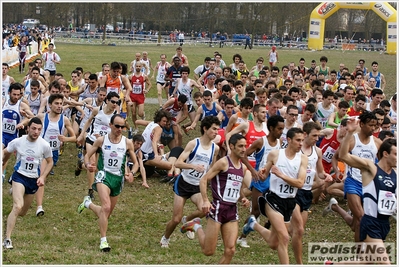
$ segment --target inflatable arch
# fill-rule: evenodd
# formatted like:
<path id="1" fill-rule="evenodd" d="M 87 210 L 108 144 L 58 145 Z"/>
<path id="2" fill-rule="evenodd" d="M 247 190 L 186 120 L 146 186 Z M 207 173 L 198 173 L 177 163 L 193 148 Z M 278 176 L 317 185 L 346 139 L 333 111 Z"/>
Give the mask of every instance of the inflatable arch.
<path id="1" fill-rule="evenodd" d="M 315 8 L 311 14 L 310 19 L 308 42 L 309 49 L 319 50 L 323 49 L 325 23 L 325 20 L 340 8 L 355 9 L 371 9 L 380 17 L 387 22 L 387 38 L 386 36 L 387 54 L 396 55 L 397 49 L 397 11 L 387 2 L 323 2 Z"/>

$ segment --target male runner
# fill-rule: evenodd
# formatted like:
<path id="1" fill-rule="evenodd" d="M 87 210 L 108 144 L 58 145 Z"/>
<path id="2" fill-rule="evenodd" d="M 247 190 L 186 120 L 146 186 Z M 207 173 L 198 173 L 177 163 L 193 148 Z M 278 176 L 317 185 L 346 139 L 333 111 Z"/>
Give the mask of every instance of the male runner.
<path id="1" fill-rule="evenodd" d="M 180 175 L 175 182 L 173 187 L 174 193 L 173 215 L 171 220 L 167 223 L 165 231 L 160 241 L 161 247 L 165 248 L 169 247 L 170 237 L 177 225 L 182 221 L 183 224 L 197 217 L 203 217 L 207 214 L 202 211 L 203 204 L 199 186 L 200 179 L 203 175 L 208 172 L 210 168 L 214 163 L 215 159 L 219 152 L 219 147 L 212 141 L 216 136 L 219 128 L 220 122 L 215 116 L 207 116 L 201 122 L 201 137 L 191 140 L 187 145 L 184 150 L 175 163 L 176 167 L 181 169 L 182 171 Z M 192 214 L 183 217 L 183 208 L 188 198 L 196 205 L 197 209 Z M 194 239 L 193 235 L 187 236 L 191 239 Z"/>
<path id="2" fill-rule="evenodd" d="M 5 249 L 13 249 L 11 238 L 11 234 L 15 226 L 18 216 L 24 216 L 30 207 L 35 194 L 39 187 L 44 186 L 45 180 L 53 165 L 50 145 L 41 137 L 42 123 L 39 118 L 35 117 L 28 122 L 27 130 L 27 135 L 15 139 L 10 142 L 7 147 L 3 149 L 3 162 L 2 166 L 5 170 L 6 163 L 12 154 L 16 151 L 16 161 L 13 173 L 11 177 L 13 203 L 13 207 L 7 219 L 5 238 L 3 245 Z M 47 164 L 45 168 L 39 169 L 43 159 Z"/>
<path id="3" fill-rule="evenodd" d="M 243 228 L 243 233 L 247 235 L 254 230 L 260 233 L 271 248 L 277 250 L 279 258 L 281 264 L 289 264 L 288 248 L 289 240 L 289 235 L 287 225 L 290 221 L 291 217 L 296 205 L 295 197 L 298 189 L 304 185 L 308 161 L 307 156 L 301 153 L 301 149 L 304 138 L 303 130 L 293 127 L 287 133 L 288 146 L 284 149 L 270 151 L 265 168 L 261 171 L 263 179 L 270 174 L 270 186 L 269 190 L 264 197 L 259 198 L 259 206 L 261 213 L 269 218 L 272 226 L 271 231 L 257 223 L 255 216 L 251 216 Z"/>
<path id="4" fill-rule="evenodd" d="M 70 121 L 67 117 L 63 115 L 63 111 L 62 108 L 64 96 L 61 94 L 51 94 L 48 101 L 50 109 L 48 113 L 40 113 L 37 117 L 42 121 L 43 125 L 41 136 L 47 142 L 48 142 L 52 151 L 52 156 L 53 162 L 52 166 L 56 165 L 58 161 L 60 148 L 62 143 L 69 142 L 75 142 L 76 138 Z M 44 209 L 42 208 L 44 193 L 44 185 L 37 190 L 36 198 L 36 202 L 37 206 L 36 216 L 44 216 Z M 67 130 L 69 137 L 64 136 L 64 132 L 65 128 Z M 46 168 L 46 161 L 45 164 L 40 168 Z"/>
<path id="5" fill-rule="evenodd" d="M 220 159 L 211 168 L 200 180 L 200 189 L 202 200 L 202 212 L 207 214 L 207 227 L 205 232 L 200 224 L 200 218 L 196 218 L 189 222 L 185 223 L 181 229 L 183 233 L 189 231 L 198 233 L 199 242 L 203 252 L 207 257 L 215 253 L 217 244 L 219 231 L 221 231 L 222 238 L 224 246 L 224 253 L 218 264 L 229 264 L 235 253 L 235 248 L 238 231 L 238 208 L 237 204 L 240 200 L 245 207 L 249 207 L 249 201 L 245 197 L 243 192 L 244 178 L 247 170 L 240 160 L 245 156 L 246 144 L 245 137 L 239 134 L 235 134 L 230 138 L 229 143 L 231 154 Z M 213 201 L 210 203 L 207 192 L 208 180 L 211 184 Z"/>
<path id="6" fill-rule="evenodd" d="M 107 253 L 111 248 L 108 243 L 106 236 L 109 218 L 117 203 L 118 197 L 121 192 L 125 179 L 129 182 L 133 182 L 133 173 L 137 172 L 139 166 L 134 149 L 133 142 L 122 135 L 123 128 L 125 128 L 125 120 L 120 114 L 114 114 L 111 118 L 109 124 L 110 130 L 109 134 L 100 137 L 96 139 L 91 147 L 89 147 L 85 156 L 85 166 L 91 173 L 98 169 L 92 188 L 98 192 L 101 205 L 92 204 L 92 199 L 89 195 L 84 197 L 83 201 L 78 207 L 78 213 L 80 213 L 85 209 L 91 209 L 99 219 L 99 225 L 101 238 L 100 243 L 100 250 Z M 126 158 L 128 154 L 133 162 L 133 170 L 130 172 L 129 168 L 126 168 Z M 98 154 L 97 167 L 91 159 L 94 154 Z"/>

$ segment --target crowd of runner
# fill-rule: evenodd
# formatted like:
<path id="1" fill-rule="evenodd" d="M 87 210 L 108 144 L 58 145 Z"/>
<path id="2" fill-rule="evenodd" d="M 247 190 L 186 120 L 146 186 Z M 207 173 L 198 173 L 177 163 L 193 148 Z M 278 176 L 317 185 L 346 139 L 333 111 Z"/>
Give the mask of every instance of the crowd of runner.
<path id="1" fill-rule="evenodd" d="M 189 58 L 180 46 L 170 59 L 164 54 L 159 55 L 159 60 L 151 61 L 147 52 L 137 53 L 131 63 L 113 62 L 104 63 L 98 70 L 85 71 L 78 67 L 69 73 L 59 73 L 56 66 L 62 62 L 62 57 L 55 52 L 53 44 L 49 44 L 47 51 L 28 64 L 28 71 L 21 82 L 8 75 L 9 67 L 5 62 L 2 66 L 2 131 L 3 181 L 9 177 L 14 206 L 8 218 L 3 247 L 12 250 L 11 234 L 18 217 L 26 214 L 35 196 L 37 205 L 36 216 L 44 216 L 43 200 L 46 176 L 57 174 L 53 172 L 66 142 L 76 143 L 76 177 L 84 172 L 87 177 L 87 194 L 78 208 L 79 213 L 89 208 L 99 217 L 100 249 L 107 252 L 111 249 L 107 240 L 108 219 L 116 204 L 125 180 L 130 182 L 135 178 L 142 179 L 142 186 L 148 188 L 147 179 L 156 173 L 163 175 L 162 182 L 173 183 L 174 198 L 172 215 L 161 238 L 160 246 L 168 249 L 171 235 L 180 222 L 182 232 L 192 239 L 197 235 L 204 255 L 211 255 L 215 252 L 218 232 L 222 234 L 224 253 L 219 263 L 230 263 L 236 246 L 249 247 L 246 237 L 252 231 L 258 232 L 272 249 L 276 249 L 281 264 L 289 263 L 288 248 L 291 240 L 296 263 L 302 264 L 302 239 L 311 204 L 330 196 L 329 204 L 323 212 L 325 217 L 331 210 L 341 215 L 354 232 L 354 241 L 359 242 L 383 241 L 389 231 L 389 217 L 396 215 L 396 153 L 397 95 L 388 96 L 385 91 L 389 86 L 376 61 L 366 64 L 365 60 L 341 63 L 337 66 L 330 66 L 326 56 L 306 64 L 304 57 L 295 62 L 280 63 L 277 49 L 273 45 L 266 58 L 259 57 L 253 67 L 239 54 L 233 54 L 231 63 L 226 63 L 219 52 L 204 57 L 204 63 L 198 66 L 189 65 Z M 150 90 L 156 90 L 159 107 L 154 115 L 145 108 L 146 96 Z M 239 231 L 238 202 L 250 208 L 251 216 L 246 218 L 244 227 Z M 7 160 L 16 151 L 16 163 L 12 174 L 5 174 Z M 198 207 L 195 212 L 184 216 L 184 206 L 188 198 Z M 197 129 L 200 133 L 199 137 L 183 144 L 183 136 Z M 350 213 L 341 208 L 334 197 L 346 198 Z M 208 199 L 208 181 L 212 192 L 212 200 Z M 260 222 L 260 214 L 267 217 L 265 224 Z M 207 218 L 206 229 L 202 229 L 202 219 Z M 98 197 L 100 205 L 92 203 Z M 145 126 L 140 134 L 138 126 Z"/>

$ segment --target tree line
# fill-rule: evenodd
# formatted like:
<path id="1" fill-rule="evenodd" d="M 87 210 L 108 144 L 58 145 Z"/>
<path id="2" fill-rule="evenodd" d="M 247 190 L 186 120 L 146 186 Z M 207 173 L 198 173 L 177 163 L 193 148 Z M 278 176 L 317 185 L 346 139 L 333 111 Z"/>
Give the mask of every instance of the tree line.
<path id="1" fill-rule="evenodd" d="M 95 24 L 99 27 L 110 24 L 117 28 L 117 22 L 122 22 L 122 28 L 129 30 L 134 26 L 138 29 L 143 24 L 146 31 L 152 30 L 161 32 L 177 30 L 187 33 L 203 31 L 213 33 L 218 32 L 231 34 L 238 33 L 264 34 L 269 35 L 274 34 L 282 36 L 286 33 L 295 36 L 301 36 L 308 31 L 310 14 L 319 3 L 298 3 L 288 2 L 272 3 L 268 2 L 230 3 L 205 2 L 201 3 L 148 3 L 128 2 L 120 3 L 115 2 L 105 3 L 86 2 L 78 3 L 55 3 L 48 2 L 46 3 L 3 3 L 3 23 L 20 23 L 26 18 L 34 18 L 39 19 L 41 23 L 50 26 L 62 26 L 67 27 L 71 24 L 75 27 L 83 27 L 85 23 Z M 342 31 L 350 39 L 355 32 L 364 32 L 364 38 L 370 39 L 373 33 L 379 32 L 386 36 L 386 23 L 373 12 L 367 10 L 341 9 L 327 19 L 325 29 L 332 37 Z M 347 28 L 342 18 L 345 12 L 347 20 Z M 391 5 L 396 9 L 397 2 L 392 2 Z"/>

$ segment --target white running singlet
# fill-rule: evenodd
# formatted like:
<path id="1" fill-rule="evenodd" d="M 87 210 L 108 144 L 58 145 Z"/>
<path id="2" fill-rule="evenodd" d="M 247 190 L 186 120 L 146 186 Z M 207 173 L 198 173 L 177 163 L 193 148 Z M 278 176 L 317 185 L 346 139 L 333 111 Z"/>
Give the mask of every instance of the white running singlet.
<path id="1" fill-rule="evenodd" d="M 297 178 L 299 170 L 301 163 L 301 159 L 302 153 L 300 152 L 296 153 L 295 157 L 291 160 L 287 158 L 285 153 L 285 149 L 281 149 L 279 152 L 278 159 L 275 166 L 284 174 L 292 178 Z M 276 176 L 275 174 L 271 173 L 270 176 L 270 188 L 269 190 L 277 195 L 281 198 L 295 198 L 298 188 L 292 186 L 287 183 L 282 179 Z"/>
<path id="2" fill-rule="evenodd" d="M 123 170 L 126 162 L 126 155 L 127 151 L 126 142 L 126 137 L 122 135 L 120 142 L 116 144 L 111 142 L 109 139 L 109 135 L 106 135 L 102 144 L 98 166 L 98 170 L 99 169 L 118 176 L 124 176 L 124 172 L 122 174 L 122 168 Z"/>
<path id="3" fill-rule="evenodd" d="M 204 174 L 208 171 L 213 159 L 215 148 L 215 143 L 213 143 L 209 149 L 204 149 L 201 144 L 199 138 L 196 138 L 196 144 L 193 150 L 186 161 L 187 164 L 203 165 L 205 169 L 204 173 L 200 173 L 193 169 L 183 169 L 181 173 L 184 181 L 190 184 L 198 186 L 201 178 Z"/>
<path id="4" fill-rule="evenodd" d="M 328 109 L 324 109 L 322 103 L 323 102 L 321 102 L 317 104 L 317 110 L 316 115 L 318 120 L 320 121 L 322 128 L 326 128 L 326 125 L 328 121 L 329 116 L 334 112 L 334 106 L 332 103 Z"/>
<path id="5" fill-rule="evenodd" d="M 358 136 L 358 133 L 353 134 L 355 141 L 354 147 L 350 153 L 350 154 L 355 155 L 361 158 L 363 158 L 368 159 L 375 163 L 376 156 L 378 151 L 376 146 L 374 140 L 373 136 L 370 136 L 370 140 L 368 144 L 363 144 L 360 140 Z M 362 181 L 362 177 L 361 172 L 359 169 L 351 167 L 352 166 L 347 165 L 348 173 L 347 175 L 357 181 L 361 183 Z"/>
<path id="6" fill-rule="evenodd" d="M 306 178 L 304 184 L 302 188 L 304 190 L 311 190 L 314 180 L 314 178 L 316 174 L 316 167 L 318 159 L 317 151 L 316 150 L 315 146 L 313 146 L 312 149 L 311 155 L 308 156 L 308 163 L 306 173 Z"/>
<path id="7" fill-rule="evenodd" d="M 42 130 L 41 135 L 44 140 L 49 143 L 50 146 L 53 151 L 58 151 L 61 145 L 61 141 L 58 138 L 58 136 L 63 134 L 64 130 L 64 115 L 61 114 L 59 120 L 55 122 L 51 121 L 50 121 L 48 112 L 46 113 L 44 117 L 43 127 Z"/>

